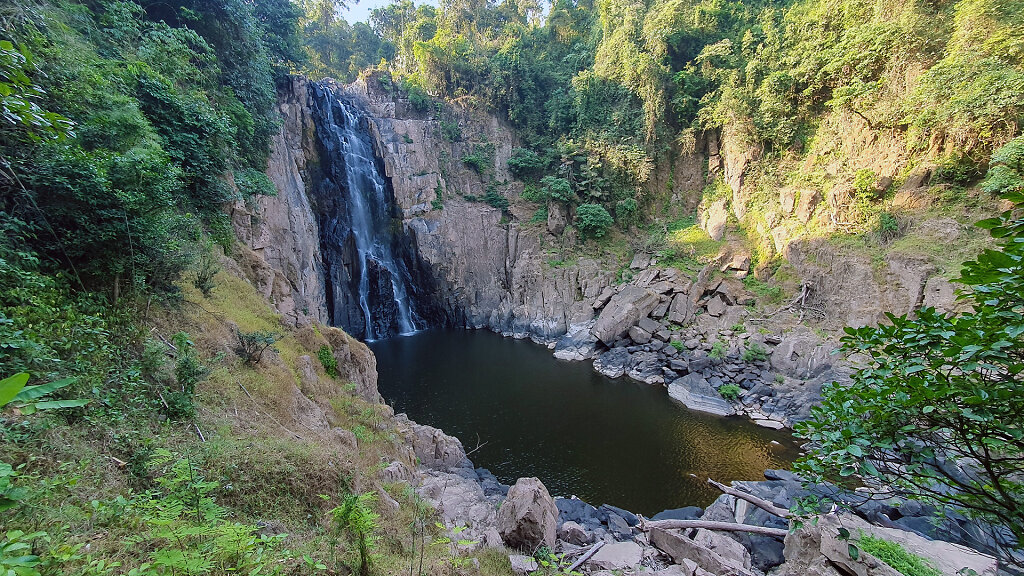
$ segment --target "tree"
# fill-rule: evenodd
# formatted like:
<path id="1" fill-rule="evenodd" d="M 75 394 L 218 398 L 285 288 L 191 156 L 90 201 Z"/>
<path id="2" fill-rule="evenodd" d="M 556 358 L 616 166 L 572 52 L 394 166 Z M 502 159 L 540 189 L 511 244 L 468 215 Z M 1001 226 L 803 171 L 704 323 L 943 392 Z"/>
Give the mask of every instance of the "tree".
<path id="1" fill-rule="evenodd" d="M 976 260 L 965 264 L 959 281 L 967 287 L 958 297 L 972 311 L 956 316 L 925 307 L 915 317 L 888 315 L 891 324 L 847 330 L 843 348 L 869 356 L 868 365 L 856 373 L 850 386 L 834 383 L 824 389 L 822 404 L 812 410 L 811 419 L 797 427 L 797 435 L 811 442 L 811 452 L 797 464 L 808 480 L 842 482 L 858 475 L 882 496 L 897 495 L 935 505 L 939 510 L 956 512 L 987 523 L 1008 562 L 1022 563 L 1011 555 L 1024 541 L 1024 308 L 1024 150 L 1024 137 L 1018 137 L 994 154 L 983 188 L 1014 202 L 1014 209 L 978 223 L 997 239 L 999 250 L 987 249 Z"/>

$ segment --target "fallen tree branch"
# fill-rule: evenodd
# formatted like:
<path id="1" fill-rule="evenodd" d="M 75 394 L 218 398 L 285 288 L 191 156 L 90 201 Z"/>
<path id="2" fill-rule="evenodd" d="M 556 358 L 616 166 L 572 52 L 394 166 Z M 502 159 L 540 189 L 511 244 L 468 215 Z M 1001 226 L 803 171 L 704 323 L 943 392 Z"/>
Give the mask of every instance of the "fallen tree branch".
<path id="1" fill-rule="evenodd" d="M 710 478 L 708 478 L 707 482 L 714 486 L 724 493 L 737 498 L 742 499 L 771 514 L 782 518 L 789 519 L 793 515 L 787 510 L 776 506 L 770 502 L 750 494 L 725 485 Z"/>
<path id="2" fill-rule="evenodd" d="M 594 545 L 582 556 L 571 565 L 565 572 L 570 573 L 574 570 L 580 566 L 595 554 L 605 543 L 604 541 L 600 541 Z"/>
<path id="3" fill-rule="evenodd" d="M 784 539 L 789 530 L 744 524 L 701 520 L 660 520 L 658 521 L 645 521 L 640 524 L 641 530 L 647 532 L 654 528 L 658 528 L 666 530 L 673 529 L 683 530 L 688 529 L 702 529 L 720 531 L 732 531 L 745 532 L 764 535 Z"/>

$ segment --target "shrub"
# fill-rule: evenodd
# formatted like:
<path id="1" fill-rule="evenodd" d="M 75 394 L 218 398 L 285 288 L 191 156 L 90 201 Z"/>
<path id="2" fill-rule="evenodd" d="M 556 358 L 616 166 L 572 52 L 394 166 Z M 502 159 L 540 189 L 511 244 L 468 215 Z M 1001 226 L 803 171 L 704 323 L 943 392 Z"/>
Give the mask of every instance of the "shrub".
<path id="1" fill-rule="evenodd" d="M 536 210 L 531 218 L 530 222 L 535 223 L 546 222 L 548 218 L 549 214 L 547 206 L 541 206 Z"/>
<path id="2" fill-rule="evenodd" d="M 220 267 L 213 249 L 213 244 L 208 242 L 200 249 L 196 263 L 195 277 L 193 283 L 196 288 L 201 291 L 203 295 L 208 297 L 215 286 L 213 279 L 216 274 L 220 271 Z"/>
<path id="3" fill-rule="evenodd" d="M 515 148 L 512 153 L 507 163 L 510 170 L 517 177 L 522 178 L 527 176 L 540 170 L 544 167 L 544 163 L 540 156 L 535 152 L 531 150 L 523 148 Z"/>
<path id="4" fill-rule="evenodd" d="M 177 358 L 175 370 L 175 376 L 181 393 L 186 394 L 189 400 L 194 393 L 195 386 L 207 376 L 209 372 L 207 367 L 202 364 L 188 333 L 180 331 L 171 338 L 177 349 Z"/>
<path id="5" fill-rule="evenodd" d="M 621 226 L 626 227 L 630 225 L 636 224 L 638 217 L 638 202 L 633 198 L 627 198 L 616 202 L 615 207 L 615 216 Z"/>
<path id="6" fill-rule="evenodd" d="M 669 344 L 679 352 L 683 352 L 685 348 L 685 346 L 683 342 L 678 340 L 672 340 Z"/>
<path id="7" fill-rule="evenodd" d="M 487 158 L 477 151 L 462 157 L 462 162 L 479 174 L 483 174 L 488 167 Z"/>
<path id="8" fill-rule="evenodd" d="M 599 204 L 583 204 L 577 208 L 576 215 L 576 226 L 584 237 L 602 238 L 614 221 L 611 216 L 604 207 Z"/>
<path id="9" fill-rule="evenodd" d="M 543 198 L 566 203 L 573 203 L 577 198 L 568 180 L 562 178 L 551 176 L 546 176 L 541 181 Z"/>
<path id="10" fill-rule="evenodd" d="M 729 400 L 733 400 L 737 399 L 740 395 L 741 389 L 738 385 L 732 384 L 726 384 L 721 386 L 718 390 L 719 394 L 724 398 Z"/>
<path id="11" fill-rule="evenodd" d="M 276 341 L 280 339 L 280 335 L 270 331 L 262 331 L 246 332 L 236 329 L 236 335 L 237 341 L 236 352 L 248 363 L 253 365 L 258 364 L 262 357 L 262 355 L 267 349 L 276 350 L 273 346 Z"/>
<path id="12" fill-rule="evenodd" d="M 894 213 L 887 211 L 883 211 L 878 214 L 878 218 L 875 227 L 875 233 L 883 243 L 887 243 L 897 239 L 905 233 L 906 226 L 905 222 Z"/>
<path id="13" fill-rule="evenodd" d="M 715 359 L 721 359 L 725 357 L 728 351 L 727 347 L 725 343 L 721 341 L 718 341 L 713 344 L 711 349 L 708 354 L 709 357 Z"/>
<path id="14" fill-rule="evenodd" d="M 337 361 L 333 355 L 332 349 L 328 345 L 323 345 L 318 350 L 317 355 L 327 375 L 333 378 L 337 378 L 338 374 L 338 368 Z"/>
<path id="15" fill-rule="evenodd" d="M 375 532 L 378 528 L 379 515 L 371 508 L 377 497 L 375 492 L 368 492 L 363 494 L 349 494 L 344 497 L 342 504 L 331 511 L 333 528 L 336 535 L 343 536 L 352 544 L 356 546 L 359 556 L 358 573 L 362 576 L 368 576 L 369 570 L 370 556 L 377 539 Z"/>
<path id="16" fill-rule="evenodd" d="M 498 192 L 495 186 L 492 184 L 488 186 L 487 191 L 483 198 L 484 202 L 493 207 L 503 210 L 509 208 L 509 203 L 508 199 Z"/>
<path id="17" fill-rule="evenodd" d="M 767 350 L 760 344 L 756 342 L 752 342 L 748 344 L 741 357 L 744 362 L 754 362 L 767 360 L 768 355 Z"/>

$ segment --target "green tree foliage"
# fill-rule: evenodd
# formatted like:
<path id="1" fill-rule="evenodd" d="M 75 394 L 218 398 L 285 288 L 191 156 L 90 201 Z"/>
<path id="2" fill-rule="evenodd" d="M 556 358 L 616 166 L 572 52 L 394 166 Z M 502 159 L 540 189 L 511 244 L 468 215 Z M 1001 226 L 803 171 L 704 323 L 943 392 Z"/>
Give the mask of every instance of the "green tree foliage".
<path id="1" fill-rule="evenodd" d="M 373 491 L 362 494 L 347 494 L 340 505 L 331 511 L 333 529 L 337 535 L 345 537 L 348 541 L 358 552 L 358 558 L 355 566 L 360 576 L 368 576 L 370 572 L 370 565 L 371 555 L 377 541 L 378 515 L 372 507 L 376 501 L 377 495 Z"/>
<path id="2" fill-rule="evenodd" d="M 1006 532 L 998 533 L 996 541 L 1007 547 L 1019 547 L 1024 538 L 1024 482 L 1019 474 L 1024 464 L 1024 423 L 1019 416 L 1024 410 L 1024 308 L 1024 221 L 1020 216 L 1024 198 L 1024 137 L 1018 137 L 994 154 L 985 188 L 1002 193 L 1015 208 L 979 225 L 990 230 L 999 243 L 999 250 L 985 250 L 976 260 L 965 264 L 960 281 L 969 288 L 958 296 L 972 311 L 956 316 L 922 308 L 914 317 L 889 315 L 889 324 L 846 330 L 845 349 L 868 355 L 871 364 L 856 373 L 851 386 L 832 384 L 824 389 L 822 404 L 812 410 L 812 418 L 797 428 L 798 435 L 810 442 L 811 451 L 799 467 L 810 479 L 840 481 L 855 475 L 898 494 L 937 505 L 940 510 L 954 510 L 991 523 Z"/>
<path id="3" fill-rule="evenodd" d="M 605 208 L 599 204 L 583 204 L 576 208 L 575 225 L 584 237 L 601 238 L 606 234 L 608 229 L 614 222 L 614 220 Z"/>

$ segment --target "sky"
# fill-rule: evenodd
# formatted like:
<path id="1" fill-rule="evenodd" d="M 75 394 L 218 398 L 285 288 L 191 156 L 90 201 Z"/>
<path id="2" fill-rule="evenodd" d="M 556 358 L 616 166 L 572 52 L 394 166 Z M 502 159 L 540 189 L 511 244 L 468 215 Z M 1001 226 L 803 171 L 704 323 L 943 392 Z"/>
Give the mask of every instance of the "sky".
<path id="1" fill-rule="evenodd" d="M 351 2 L 349 7 L 342 12 L 343 18 L 351 24 L 357 22 L 367 22 L 369 18 L 370 13 L 373 8 L 385 6 L 391 2 L 391 0 L 361 0 L 357 2 Z M 425 3 L 437 6 L 437 0 L 415 0 L 415 4 L 419 5 Z"/>

